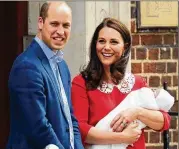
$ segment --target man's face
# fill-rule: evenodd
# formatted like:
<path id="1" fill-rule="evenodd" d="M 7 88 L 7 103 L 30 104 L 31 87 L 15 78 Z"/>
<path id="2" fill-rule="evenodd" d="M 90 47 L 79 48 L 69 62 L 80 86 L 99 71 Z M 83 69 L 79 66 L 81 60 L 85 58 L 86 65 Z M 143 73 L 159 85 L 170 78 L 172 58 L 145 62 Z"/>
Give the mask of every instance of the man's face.
<path id="1" fill-rule="evenodd" d="M 40 30 L 41 34 L 41 38 L 45 43 L 50 48 L 53 50 L 59 50 L 63 48 L 69 39 L 71 30 L 71 19 L 72 21 L 71 11 L 67 6 L 63 4 L 59 5 L 60 4 L 51 3 L 48 12 L 48 14 L 45 20 L 43 20 L 40 16 L 38 22 L 38 26 Z"/>

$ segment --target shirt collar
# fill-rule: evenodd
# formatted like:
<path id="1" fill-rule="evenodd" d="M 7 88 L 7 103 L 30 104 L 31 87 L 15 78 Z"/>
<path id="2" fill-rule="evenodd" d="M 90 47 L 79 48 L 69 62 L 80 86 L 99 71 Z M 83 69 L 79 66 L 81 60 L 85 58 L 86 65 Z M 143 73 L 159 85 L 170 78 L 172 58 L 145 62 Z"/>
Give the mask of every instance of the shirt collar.
<path id="1" fill-rule="evenodd" d="M 56 50 L 55 52 L 50 49 L 43 41 L 36 36 L 35 36 L 34 40 L 35 38 L 36 41 L 40 46 L 48 59 L 49 61 L 49 59 L 53 59 L 53 57 L 57 56 L 58 57 L 62 59 L 63 59 L 63 52 L 60 50 Z"/>
<path id="2" fill-rule="evenodd" d="M 118 90 L 124 94 L 126 94 L 130 92 L 131 92 L 132 89 L 135 83 L 135 76 L 131 73 L 126 73 L 124 77 L 119 83 L 120 84 L 114 85 L 115 84 L 108 83 L 104 81 L 103 80 L 102 84 L 97 87 L 97 89 L 104 93 L 107 93 L 108 94 L 112 92 L 115 85 L 115 87 L 117 87 Z"/>

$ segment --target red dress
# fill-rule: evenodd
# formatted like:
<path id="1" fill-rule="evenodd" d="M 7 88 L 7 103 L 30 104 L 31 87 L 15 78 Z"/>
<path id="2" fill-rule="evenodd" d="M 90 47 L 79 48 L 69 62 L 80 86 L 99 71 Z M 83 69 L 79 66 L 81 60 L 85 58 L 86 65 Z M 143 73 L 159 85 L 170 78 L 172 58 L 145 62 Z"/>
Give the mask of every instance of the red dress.
<path id="1" fill-rule="evenodd" d="M 109 93 L 102 92 L 101 90 L 97 89 L 91 91 L 87 91 L 85 85 L 85 81 L 80 74 L 73 79 L 72 84 L 72 102 L 74 110 L 74 113 L 78 121 L 83 143 L 85 144 L 84 142 L 90 128 L 95 125 L 121 102 L 130 92 L 146 86 L 145 80 L 141 78 L 143 77 L 137 76 L 133 76 L 135 75 L 132 74 L 128 75 L 127 79 L 122 79 L 124 80 L 122 85 L 118 86 L 113 86 L 112 91 Z M 128 146 L 127 149 L 145 149 L 145 143 L 144 132 L 142 129 L 142 134 L 138 141 L 134 143 L 134 146 Z M 168 113 L 161 111 L 164 117 L 164 125 L 161 131 L 164 130 L 168 129 L 170 124 L 170 119 L 171 119 Z M 132 75 L 133 79 L 132 81 L 131 77 Z M 127 88 L 127 90 L 125 89 L 123 88 Z"/>

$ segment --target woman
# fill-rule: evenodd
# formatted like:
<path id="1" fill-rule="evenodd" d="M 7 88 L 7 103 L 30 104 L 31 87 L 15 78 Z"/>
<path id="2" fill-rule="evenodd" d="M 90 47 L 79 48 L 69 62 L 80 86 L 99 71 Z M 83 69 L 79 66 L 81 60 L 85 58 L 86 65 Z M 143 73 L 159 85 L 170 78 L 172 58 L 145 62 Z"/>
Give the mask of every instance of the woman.
<path id="1" fill-rule="evenodd" d="M 134 129 L 139 125 L 137 123 L 133 123 L 134 120 L 138 119 L 151 128 L 155 130 L 161 131 L 169 128 L 170 116 L 166 112 L 162 111 L 158 111 L 145 109 L 140 107 L 131 108 L 124 111 L 119 114 L 115 117 L 111 123 L 112 132 L 103 131 L 94 127 L 97 123 L 118 105 L 132 91 L 139 89 L 146 86 L 145 82 L 140 76 L 136 76 L 130 73 L 125 73 L 131 47 L 131 36 L 129 30 L 120 22 L 112 18 L 105 18 L 99 25 L 96 29 L 92 38 L 90 49 L 90 60 L 86 68 L 82 71 L 80 75 L 76 76 L 73 80 L 72 85 L 72 102 L 74 109 L 74 113 L 78 120 L 83 142 L 85 144 L 116 144 L 125 143 L 130 144 L 134 143 L 134 146 L 128 146 L 128 149 L 145 149 L 145 144 L 144 131 Z"/>

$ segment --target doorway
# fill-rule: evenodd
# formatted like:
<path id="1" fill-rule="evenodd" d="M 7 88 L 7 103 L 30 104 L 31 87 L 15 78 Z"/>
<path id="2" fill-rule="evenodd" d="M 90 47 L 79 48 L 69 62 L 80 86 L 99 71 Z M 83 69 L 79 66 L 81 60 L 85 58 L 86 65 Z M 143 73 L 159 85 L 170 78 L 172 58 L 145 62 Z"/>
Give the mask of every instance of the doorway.
<path id="1" fill-rule="evenodd" d="M 4 149 L 6 145 L 9 133 L 9 105 L 8 84 L 8 79 L 10 70 L 15 59 L 23 50 L 23 36 L 28 34 L 28 25 L 27 27 L 28 22 L 28 2 L 14 1 L 1 1 L 0 4 L 0 16 L 1 20 L 0 27 L 0 34 L 1 32 L 0 41 L 1 52 L 0 55 L 0 65 L 1 69 L 0 78 L 0 91 L 1 89 L 0 96 L 0 120 L 1 118 L 0 127 L 0 149 Z"/>

